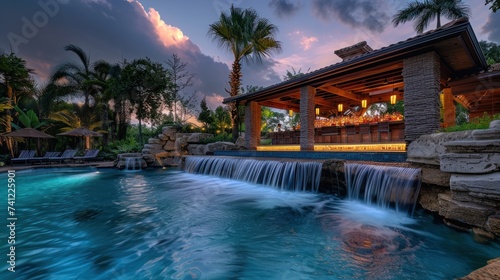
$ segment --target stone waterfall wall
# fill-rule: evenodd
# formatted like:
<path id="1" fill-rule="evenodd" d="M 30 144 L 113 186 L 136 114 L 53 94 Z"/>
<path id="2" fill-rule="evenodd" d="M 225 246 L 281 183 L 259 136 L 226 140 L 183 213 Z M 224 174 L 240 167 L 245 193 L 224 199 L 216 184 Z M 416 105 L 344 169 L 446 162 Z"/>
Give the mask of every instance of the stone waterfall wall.
<path id="1" fill-rule="evenodd" d="M 489 129 L 454 133 L 440 133 L 422 136 L 410 144 L 407 151 L 408 161 L 423 167 L 423 181 L 427 186 L 422 188 L 420 202 L 424 208 L 438 213 L 451 225 L 463 227 L 471 227 L 477 233 L 491 237 L 500 237 L 500 121 L 492 121 Z"/>
<path id="2" fill-rule="evenodd" d="M 153 167 L 174 166 L 178 165 L 182 156 L 189 155 L 207 155 L 212 154 L 216 150 L 237 150 L 242 148 L 243 144 L 243 139 L 241 136 L 236 143 L 228 142 L 218 142 L 206 144 L 203 144 L 204 140 L 214 137 L 212 134 L 204 133 L 179 133 L 175 127 L 167 127 L 162 128 L 162 133 L 155 137 L 149 139 L 142 150 L 143 159 L 146 161 L 147 165 Z"/>

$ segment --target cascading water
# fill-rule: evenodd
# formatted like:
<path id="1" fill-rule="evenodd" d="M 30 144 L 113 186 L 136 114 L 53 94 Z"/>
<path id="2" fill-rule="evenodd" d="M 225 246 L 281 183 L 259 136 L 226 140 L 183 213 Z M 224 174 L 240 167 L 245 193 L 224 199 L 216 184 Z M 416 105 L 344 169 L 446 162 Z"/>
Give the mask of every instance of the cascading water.
<path id="1" fill-rule="evenodd" d="M 287 162 L 271 160 L 262 160 L 222 157 L 202 157 L 191 156 L 186 157 L 184 170 L 189 173 L 211 175 L 258 184 L 270 186 L 284 190 L 303 191 L 310 191 L 317 192 L 321 175 L 322 166 L 322 162 Z"/>
<path id="2" fill-rule="evenodd" d="M 142 170 L 142 157 L 125 157 L 125 170 L 130 171 L 138 171 Z"/>
<path id="3" fill-rule="evenodd" d="M 419 169 L 398 167 L 380 166 L 360 164 L 345 164 L 345 173 L 348 196 L 349 200 L 360 200 L 369 205 L 377 206 L 384 209 L 393 208 L 399 212 L 406 212 L 412 215 L 416 205 L 421 184 L 421 170 Z"/>

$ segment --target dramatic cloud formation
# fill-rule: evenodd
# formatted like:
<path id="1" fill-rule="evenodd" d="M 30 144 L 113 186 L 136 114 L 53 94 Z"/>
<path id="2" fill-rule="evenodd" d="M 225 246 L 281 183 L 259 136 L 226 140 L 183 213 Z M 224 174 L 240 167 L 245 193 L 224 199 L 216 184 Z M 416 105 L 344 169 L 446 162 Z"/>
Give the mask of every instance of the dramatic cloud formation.
<path id="1" fill-rule="evenodd" d="M 489 15 L 487 23 L 484 26 L 482 30 L 483 32 L 488 33 L 488 40 L 489 40 L 496 43 L 496 44 L 500 44 L 500 12 L 496 12 L 498 13 L 492 13 Z"/>
<path id="2" fill-rule="evenodd" d="M 316 15 L 327 21 L 338 20 L 347 25 L 356 28 L 363 28 L 379 33 L 383 31 L 390 21 L 390 16 L 388 13 L 387 5 L 386 1 L 380 0 L 313 0 L 313 10 Z"/>
<path id="3" fill-rule="evenodd" d="M 293 3 L 287 0 L 271 0 L 269 4 L 269 7 L 273 8 L 275 13 L 278 17 L 283 18 L 294 15 L 294 14 L 298 11 L 299 7 Z"/>
<path id="4" fill-rule="evenodd" d="M 55 66 L 70 61 L 78 62 L 78 58 L 73 54 L 62 49 L 70 43 L 79 46 L 89 54 L 92 62 L 102 59 L 112 63 L 120 62 L 124 59 L 129 61 L 146 56 L 155 61 L 165 63 L 175 52 L 188 66 L 188 71 L 195 75 L 195 85 L 188 92 L 197 92 L 199 101 L 204 95 L 215 96 L 209 100 L 218 103 L 208 104 L 212 107 L 220 106 L 220 100 L 228 95 L 224 89 L 227 83 L 229 72 L 228 66 L 202 53 L 199 47 L 195 44 L 178 28 L 167 23 L 154 8 L 146 11 L 139 1 L 117 1 L 93 0 L 72 1 L 54 0 L 11 2 L 8 9 L 1 9 L 0 17 L 4 23 L 9 21 L 10 25 L 0 24 L 0 49 L 7 52 L 11 50 L 27 61 L 28 67 L 34 69 L 39 83 L 43 84 L 47 82 Z M 261 69 L 247 73 L 248 77 L 258 77 L 262 75 Z"/>

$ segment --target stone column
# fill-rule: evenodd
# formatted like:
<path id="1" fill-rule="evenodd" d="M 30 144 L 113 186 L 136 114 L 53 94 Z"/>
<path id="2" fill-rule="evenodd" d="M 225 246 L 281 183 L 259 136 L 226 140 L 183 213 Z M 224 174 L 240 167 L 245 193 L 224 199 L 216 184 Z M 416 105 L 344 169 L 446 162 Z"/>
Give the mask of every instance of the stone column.
<path id="1" fill-rule="evenodd" d="M 439 98 L 440 90 L 440 65 L 439 56 L 434 52 L 427 53 L 408 58 L 403 61 L 404 95 L 405 141 L 410 142 L 425 134 L 430 134 L 436 132 L 440 127 L 440 102 Z"/>
<path id="2" fill-rule="evenodd" d="M 310 86 L 305 86 L 300 88 L 300 151 L 314 151 L 314 132 L 315 110 L 315 105 L 314 101 L 316 93 L 316 89 Z"/>
<path id="3" fill-rule="evenodd" d="M 260 143 L 261 116 L 261 106 L 256 102 L 247 102 L 245 106 L 245 148 L 252 150 L 256 150 L 257 147 Z"/>
<path id="4" fill-rule="evenodd" d="M 442 96 L 443 96 L 442 100 L 443 112 L 444 112 L 443 117 L 444 127 L 448 127 L 456 125 L 455 124 L 455 106 L 453 100 L 452 89 L 450 88 L 444 88 L 442 92 Z"/>

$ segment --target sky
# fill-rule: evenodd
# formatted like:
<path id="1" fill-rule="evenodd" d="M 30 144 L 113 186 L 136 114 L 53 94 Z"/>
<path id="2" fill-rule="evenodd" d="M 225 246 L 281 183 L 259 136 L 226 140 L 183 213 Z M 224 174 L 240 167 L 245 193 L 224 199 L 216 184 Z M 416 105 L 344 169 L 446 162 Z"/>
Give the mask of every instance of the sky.
<path id="1" fill-rule="evenodd" d="M 364 40 L 375 50 L 417 35 L 411 22 L 395 27 L 390 22 L 395 13 L 406 6 L 408 1 L 392 0 L 246 0 L 38 0 L 22 1 L 0 0 L 3 5 L 0 11 L 0 51 L 13 52 L 27 61 L 28 67 L 34 70 L 38 84 L 43 87 L 56 66 L 68 62 L 78 62 L 78 58 L 72 53 L 63 50 L 65 45 L 72 44 L 79 46 L 90 56 L 91 62 L 103 60 L 113 63 L 147 57 L 164 64 L 176 53 L 187 66 L 187 70 L 195 76 L 193 86 L 186 93 L 195 93 L 199 101 L 205 96 L 210 109 L 215 109 L 228 94 L 228 78 L 233 57 L 229 51 L 219 46 L 207 33 L 210 24 L 217 21 L 221 12 L 228 12 L 231 5 L 242 8 L 252 8 L 262 17 L 267 19 L 279 28 L 275 38 L 282 43 L 282 51 L 274 54 L 261 64 L 249 62 L 243 64 L 242 86 L 268 86 L 281 82 L 287 71 L 307 73 L 341 61 L 333 52 Z M 484 4 L 485 0 L 463 0 L 472 10 L 470 21 L 478 40 L 486 40 L 500 44 L 500 12 L 493 13 Z M 443 25 L 450 20 L 442 18 Z"/>

